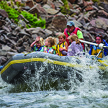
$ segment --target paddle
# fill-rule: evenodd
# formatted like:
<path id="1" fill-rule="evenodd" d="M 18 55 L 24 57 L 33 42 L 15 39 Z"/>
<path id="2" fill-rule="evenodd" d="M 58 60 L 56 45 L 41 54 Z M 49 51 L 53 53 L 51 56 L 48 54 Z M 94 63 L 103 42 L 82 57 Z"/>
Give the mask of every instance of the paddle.
<path id="1" fill-rule="evenodd" d="M 97 44 L 95 43 L 82 40 L 78 40 L 82 43 L 84 43 L 97 46 L 101 48 L 101 49 L 105 48 L 108 49 L 108 46 L 104 46 L 104 44 L 103 43 Z"/>

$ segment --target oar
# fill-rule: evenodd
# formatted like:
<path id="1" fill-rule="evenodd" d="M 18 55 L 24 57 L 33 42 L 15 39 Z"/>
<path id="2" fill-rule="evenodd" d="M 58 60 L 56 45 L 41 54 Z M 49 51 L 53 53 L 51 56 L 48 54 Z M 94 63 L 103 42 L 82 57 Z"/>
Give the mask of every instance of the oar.
<path id="1" fill-rule="evenodd" d="M 108 49 L 108 46 L 104 46 L 104 44 L 102 43 L 98 44 L 91 42 L 90 42 L 83 40 L 78 40 L 82 43 L 84 43 L 97 46 L 101 48 L 101 49 L 105 48 Z"/>

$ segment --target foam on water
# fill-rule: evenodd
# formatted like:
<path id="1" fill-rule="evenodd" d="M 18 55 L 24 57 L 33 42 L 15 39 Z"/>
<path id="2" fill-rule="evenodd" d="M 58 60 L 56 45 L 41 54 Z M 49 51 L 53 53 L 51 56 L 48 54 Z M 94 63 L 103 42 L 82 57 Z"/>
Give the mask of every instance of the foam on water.
<path id="1" fill-rule="evenodd" d="M 83 81 L 81 82 L 77 81 L 75 81 L 79 83 L 77 87 L 72 86 L 71 91 L 74 92 L 72 91 L 77 92 L 79 92 L 79 95 L 82 97 L 87 97 L 85 96 L 89 97 L 87 96 L 92 97 L 104 97 L 104 96 L 108 97 L 108 79 L 105 79 L 103 76 L 104 72 L 106 72 L 108 74 L 107 68 L 103 71 L 104 70 L 100 70 L 99 66 L 101 66 L 101 63 L 94 59 L 92 62 L 91 59 L 87 58 L 80 58 L 81 64 L 83 64 L 83 67 L 79 69 L 80 68 L 76 68 L 78 69 L 83 73 L 80 73 L 82 77 Z M 108 65 L 108 62 L 104 62 L 104 64 Z M 96 68 L 91 68 L 88 66 L 94 67 Z M 108 57 L 103 58 L 106 59 L 108 59 Z M 77 89 L 74 89 L 75 88 Z"/>
<path id="2" fill-rule="evenodd" d="M 0 78 L 0 94 L 3 94 L 8 93 L 9 90 L 14 87 L 13 85 L 9 84 L 8 84 L 2 80 L 1 75 Z"/>
<path id="3" fill-rule="evenodd" d="M 25 81 L 25 84 L 20 85 L 16 85 L 14 86 L 10 84 L 5 83 L 0 77 L 0 93 L 11 91 L 12 92 L 28 92 L 28 91 L 32 92 L 44 90 L 50 90 L 48 91 L 59 90 L 68 90 L 73 93 L 77 93 L 76 92 L 82 97 L 88 96 L 95 96 L 99 97 L 100 96 L 104 97 L 107 93 L 108 89 L 108 83 L 107 85 L 108 80 L 103 78 L 102 79 L 104 70 L 100 70 L 99 65 L 100 67 L 101 63 L 94 59 L 94 60 L 91 59 L 86 57 L 82 57 L 77 59 L 72 59 L 72 63 L 76 64 L 77 66 L 78 62 L 81 66 L 82 67 L 76 67 L 69 70 L 68 71 L 68 67 L 64 67 L 65 72 L 67 70 L 68 76 L 68 77 L 65 81 L 62 77 L 61 79 L 58 77 L 53 77 L 49 74 L 52 73 L 55 68 L 58 73 L 59 69 L 60 68 L 53 66 L 55 65 L 50 65 L 50 67 L 48 66 L 47 61 L 40 65 L 40 67 L 39 68 L 36 64 L 35 66 L 36 72 L 35 71 L 35 76 L 31 76 L 28 80 Z M 27 69 L 23 77 L 26 77 L 26 75 L 31 73 L 31 70 Z M 41 74 L 43 71 L 47 73 L 48 74 L 44 75 Z M 81 76 L 81 80 L 80 80 L 76 77 L 79 77 Z M 108 59 L 108 57 L 104 58 L 107 59 Z M 106 64 L 108 64 L 107 61 Z M 80 76 L 76 76 L 79 75 L 81 75 Z M 102 93 L 103 90 L 103 95 Z M 106 88 L 106 92 L 105 90 Z M 96 94 L 98 95 L 95 95 Z"/>

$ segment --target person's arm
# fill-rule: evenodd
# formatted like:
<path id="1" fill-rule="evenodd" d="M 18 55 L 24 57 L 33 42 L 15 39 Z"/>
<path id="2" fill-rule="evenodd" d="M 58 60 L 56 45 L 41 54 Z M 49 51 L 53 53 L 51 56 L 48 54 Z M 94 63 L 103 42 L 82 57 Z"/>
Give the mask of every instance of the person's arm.
<path id="1" fill-rule="evenodd" d="M 104 48 L 104 55 L 107 56 L 108 54 L 108 49 Z M 103 42 L 105 46 L 108 46 L 108 44 L 103 38 Z"/>
<path id="2" fill-rule="evenodd" d="M 36 40 L 29 46 L 33 47 L 36 42 L 40 41 L 40 37 L 36 37 Z"/>
<path id="3" fill-rule="evenodd" d="M 69 50 L 68 49 L 68 43 L 67 42 L 65 43 L 66 47 L 65 51 Z"/>
<path id="4" fill-rule="evenodd" d="M 108 46 L 108 44 L 103 38 L 103 42 L 105 46 Z"/>
<path id="5" fill-rule="evenodd" d="M 33 47 L 36 42 L 35 40 L 30 46 Z"/>
<path id="6" fill-rule="evenodd" d="M 65 44 L 66 48 L 61 48 L 58 50 L 62 51 L 66 51 L 67 53 L 68 47 L 68 43 L 66 41 Z"/>

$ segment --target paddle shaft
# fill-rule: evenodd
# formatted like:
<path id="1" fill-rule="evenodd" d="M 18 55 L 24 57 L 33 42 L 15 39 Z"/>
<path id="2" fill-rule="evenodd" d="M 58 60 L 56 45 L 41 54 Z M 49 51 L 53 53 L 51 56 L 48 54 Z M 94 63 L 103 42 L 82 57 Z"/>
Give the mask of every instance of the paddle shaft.
<path id="1" fill-rule="evenodd" d="M 78 40 L 82 43 L 84 43 L 92 45 L 98 46 L 100 45 L 95 43 L 82 40 Z M 104 46 L 102 47 L 108 49 L 108 46 Z M 101 44 L 102 44 L 102 43 L 101 42 Z"/>

